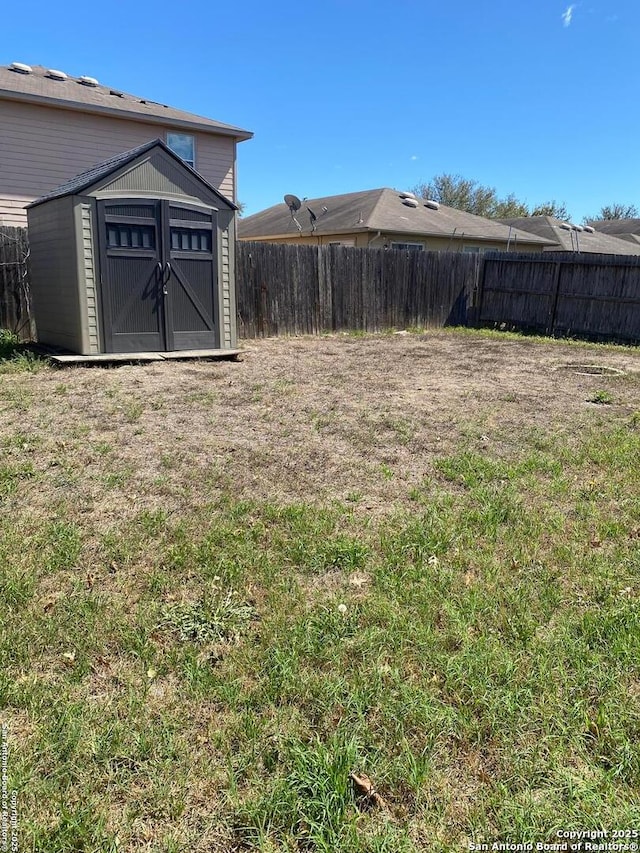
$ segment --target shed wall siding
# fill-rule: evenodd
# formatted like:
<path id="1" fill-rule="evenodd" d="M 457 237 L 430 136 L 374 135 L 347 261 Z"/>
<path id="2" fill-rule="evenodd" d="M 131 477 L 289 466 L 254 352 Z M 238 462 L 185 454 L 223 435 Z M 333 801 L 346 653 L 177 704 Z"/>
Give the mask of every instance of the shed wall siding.
<path id="1" fill-rule="evenodd" d="M 2 153 L 0 164 L 0 224 L 25 226 L 26 220 L 25 205 L 97 163 L 158 137 L 166 141 L 166 132 L 172 130 L 171 125 L 166 127 L 130 120 L 96 115 L 32 104 L 0 100 L 0 149 Z M 231 200 L 235 198 L 234 168 L 235 158 L 235 143 L 233 138 L 194 132 L 196 139 L 196 169 L 210 183 Z"/>
<path id="2" fill-rule="evenodd" d="M 235 290 L 235 216 L 233 212 L 228 210 L 220 210 L 217 217 L 218 229 L 218 307 L 219 347 L 224 348 L 235 348 L 237 341 L 237 332 Z"/>
<path id="3" fill-rule="evenodd" d="M 93 216 L 92 206 L 90 202 L 81 202 L 80 207 L 81 231 L 80 245 L 81 267 L 81 281 L 84 280 L 84 287 L 86 295 L 86 303 L 88 347 L 90 353 L 101 353 L 99 327 L 98 294 L 96 279 L 96 255 L 94 243 Z"/>
<path id="4" fill-rule="evenodd" d="M 33 209 L 29 212 L 31 285 L 37 336 L 40 342 L 54 345 L 80 352 L 83 346 L 78 285 L 77 279 L 78 271 L 76 251 L 76 240 L 72 198 L 64 198 Z"/>

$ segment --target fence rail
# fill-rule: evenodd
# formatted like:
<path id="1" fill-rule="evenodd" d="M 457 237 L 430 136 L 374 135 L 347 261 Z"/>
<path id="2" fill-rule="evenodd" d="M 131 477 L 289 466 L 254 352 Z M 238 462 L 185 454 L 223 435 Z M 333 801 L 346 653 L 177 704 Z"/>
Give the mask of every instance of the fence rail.
<path id="1" fill-rule="evenodd" d="M 32 317 L 27 265 L 29 252 L 26 228 L 19 228 L 0 226 L 0 329 L 8 329 L 24 340 L 33 339 L 35 332 Z"/>

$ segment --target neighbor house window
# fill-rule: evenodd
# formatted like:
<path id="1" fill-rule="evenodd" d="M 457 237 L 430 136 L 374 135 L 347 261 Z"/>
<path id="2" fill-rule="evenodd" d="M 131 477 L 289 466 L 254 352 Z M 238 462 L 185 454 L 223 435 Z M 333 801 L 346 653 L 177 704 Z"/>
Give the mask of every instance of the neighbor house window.
<path id="1" fill-rule="evenodd" d="M 195 137 L 189 134 L 173 133 L 167 133 L 167 145 L 171 150 L 185 161 L 190 167 L 195 168 Z"/>
<path id="2" fill-rule="evenodd" d="M 392 249 L 410 252 L 415 251 L 420 251 L 424 250 L 424 244 L 420 243 L 402 243 L 392 242 L 391 245 Z"/>

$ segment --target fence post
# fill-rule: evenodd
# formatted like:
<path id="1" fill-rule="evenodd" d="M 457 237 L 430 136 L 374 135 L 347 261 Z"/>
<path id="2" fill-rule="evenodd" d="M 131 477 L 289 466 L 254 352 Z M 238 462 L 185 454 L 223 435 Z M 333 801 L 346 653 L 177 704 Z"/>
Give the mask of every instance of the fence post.
<path id="1" fill-rule="evenodd" d="M 562 264 L 559 261 L 556 265 L 554 272 L 554 279 L 551 292 L 551 300 L 547 324 L 545 331 L 546 336 L 552 336 L 554 331 L 560 285 L 561 271 Z"/>
<path id="2" fill-rule="evenodd" d="M 478 269 L 476 288 L 474 289 L 471 316 L 467 320 L 467 326 L 479 326 L 481 322 L 482 305 L 484 294 L 484 289 L 486 269 L 486 264 L 489 262 L 483 254 L 480 258 L 480 265 Z"/>

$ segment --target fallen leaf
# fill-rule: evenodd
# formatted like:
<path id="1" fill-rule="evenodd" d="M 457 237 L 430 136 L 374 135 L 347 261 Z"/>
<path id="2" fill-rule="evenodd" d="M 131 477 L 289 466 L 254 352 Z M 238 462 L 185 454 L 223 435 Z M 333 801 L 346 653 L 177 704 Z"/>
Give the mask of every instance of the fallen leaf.
<path id="1" fill-rule="evenodd" d="M 63 652 L 62 656 L 69 664 L 73 664 L 75 661 L 75 652 Z"/>

